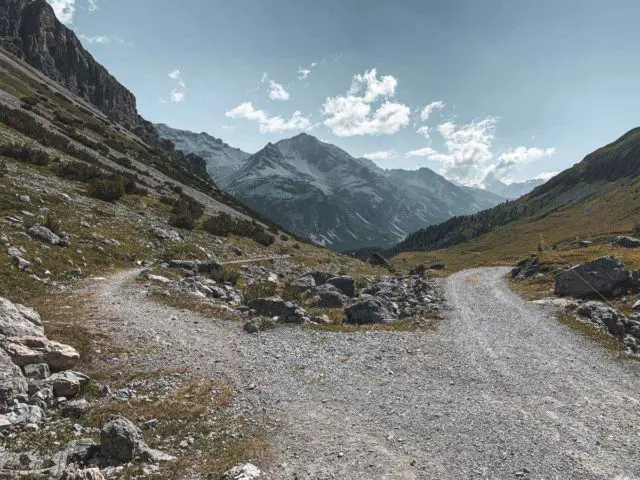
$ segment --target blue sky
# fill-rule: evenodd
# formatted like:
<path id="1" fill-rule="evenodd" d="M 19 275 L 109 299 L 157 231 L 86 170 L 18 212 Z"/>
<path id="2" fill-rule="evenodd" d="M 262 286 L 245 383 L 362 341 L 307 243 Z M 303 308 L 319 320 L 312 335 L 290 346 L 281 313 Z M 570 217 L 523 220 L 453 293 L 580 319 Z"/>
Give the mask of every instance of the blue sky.
<path id="1" fill-rule="evenodd" d="M 384 168 L 416 168 L 425 165 L 461 183 L 481 185 L 487 174 L 510 180 L 521 180 L 562 170 L 582 159 L 584 155 L 640 124 L 640 34 L 637 26 L 640 4 L 637 0 L 463 0 L 450 1 L 296 0 L 183 0 L 49 0 L 61 20 L 74 29 L 90 52 L 136 95 L 141 114 L 149 120 L 184 129 L 207 132 L 251 153 L 268 143 L 306 131 L 357 156 L 367 155 Z"/>

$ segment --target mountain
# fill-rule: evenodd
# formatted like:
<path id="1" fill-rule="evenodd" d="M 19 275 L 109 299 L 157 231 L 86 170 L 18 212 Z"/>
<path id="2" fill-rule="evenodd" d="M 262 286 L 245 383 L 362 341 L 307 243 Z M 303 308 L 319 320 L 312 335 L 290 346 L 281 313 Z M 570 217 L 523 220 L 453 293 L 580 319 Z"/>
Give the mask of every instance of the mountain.
<path id="1" fill-rule="evenodd" d="M 635 128 L 613 142 L 589 154 L 581 161 L 515 201 L 509 201 L 487 210 L 472 215 L 455 217 L 440 224 L 427 227 L 412 234 L 388 252 L 392 254 L 400 252 L 434 250 L 474 241 L 474 246 L 479 250 L 512 248 L 517 251 L 534 248 L 541 237 L 547 243 L 570 242 L 578 236 L 593 238 L 618 232 L 632 231 L 640 214 L 640 177 L 640 128 Z"/>
<path id="2" fill-rule="evenodd" d="M 74 32 L 58 21 L 52 8 L 45 0 L 0 0 L 0 46 L 11 54 L 26 62 L 69 91 L 85 100 L 148 144 L 168 156 L 176 163 L 193 173 L 208 180 L 208 176 L 204 160 L 194 155 L 187 156 L 176 150 L 171 142 L 160 139 L 152 124 L 140 116 L 137 111 L 135 96 L 112 76 L 84 47 Z"/>
<path id="3" fill-rule="evenodd" d="M 500 196 L 511 200 L 516 199 L 530 192 L 535 188 L 545 183 L 544 179 L 532 179 L 524 181 L 507 184 L 496 178 L 493 178 L 486 181 L 485 186 L 486 191 L 492 192 Z"/>
<path id="4" fill-rule="evenodd" d="M 154 124 L 155 128 L 161 138 L 167 139 L 173 142 L 177 149 L 200 156 L 206 161 L 206 166 L 207 170 L 214 180 L 220 185 L 225 184 L 229 176 L 240 168 L 251 155 L 237 148 L 232 147 L 220 140 L 204 132 L 198 133 L 171 128 L 165 124 Z"/>
<path id="5" fill-rule="evenodd" d="M 345 250 L 374 245 L 390 246 L 417 228 L 445 220 L 453 215 L 473 212 L 496 204 L 489 201 L 480 200 L 428 169 L 422 169 L 418 172 L 386 171 L 372 165 L 369 160 L 355 158 L 336 146 L 323 142 L 308 134 L 301 134 L 267 146 L 247 159 L 243 166 L 228 177 L 223 185 L 225 190 L 274 221 L 301 235 L 307 236 L 317 242 L 337 250 Z"/>

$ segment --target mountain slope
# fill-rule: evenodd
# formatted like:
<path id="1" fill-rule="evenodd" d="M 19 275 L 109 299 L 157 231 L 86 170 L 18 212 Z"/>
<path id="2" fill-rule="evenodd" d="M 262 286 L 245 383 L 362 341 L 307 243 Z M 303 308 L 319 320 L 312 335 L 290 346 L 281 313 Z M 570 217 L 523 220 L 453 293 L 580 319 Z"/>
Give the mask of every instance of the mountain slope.
<path id="1" fill-rule="evenodd" d="M 578 236 L 594 236 L 631 231 L 640 214 L 640 197 L 637 193 L 640 189 L 640 128 L 635 128 L 613 142 L 586 156 L 581 162 L 562 172 L 520 199 L 502 204 L 491 209 L 472 215 L 453 218 L 441 224 L 428 227 L 412 234 L 390 251 L 390 253 L 436 250 L 474 240 L 473 244 L 477 246 L 481 244 L 483 249 L 499 248 L 504 249 L 528 236 L 527 251 L 535 248 L 541 233 L 545 242 L 567 242 Z"/>
<path id="2" fill-rule="evenodd" d="M 230 176 L 224 185 L 225 189 L 268 217 L 299 234 L 308 236 L 317 242 L 338 250 L 347 250 L 360 247 L 378 245 L 389 246 L 406 236 L 408 232 L 425 225 L 442 221 L 456 214 L 476 211 L 487 206 L 442 177 L 427 169 L 423 169 L 418 177 L 414 172 L 397 171 L 392 173 L 371 166 L 367 160 L 357 159 L 335 146 L 321 141 L 307 134 L 302 134 L 270 145 L 248 158 L 244 165 Z M 414 178 L 411 186 L 406 182 Z"/>
<path id="3" fill-rule="evenodd" d="M 220 185 L 224 185 L 231 174 L 240 168 L 251 154 L 230 146 L 221 140 L 211 136 L 204 132 L 198 133 L 172 128 L 164 124 L 155 124 L 155 128 L 161 138 L 172 141 L 179 150 L 197 155 L 203 158 L 206 162 L 206 166 L 207 170 L 214 180 Z"/>
<path id="4" fill-rule="evenodd" d="M 545 183 L 545 181 L 541 179 L 532 179 L 520 182 L 515 182 L 507 184 L 496 178 L 495 178 L 487 182 L 485 180 L 485 186 L 486 190 L 494 193 L 510 200 L 518 198 L 530 192 L 535 188 Z"/>

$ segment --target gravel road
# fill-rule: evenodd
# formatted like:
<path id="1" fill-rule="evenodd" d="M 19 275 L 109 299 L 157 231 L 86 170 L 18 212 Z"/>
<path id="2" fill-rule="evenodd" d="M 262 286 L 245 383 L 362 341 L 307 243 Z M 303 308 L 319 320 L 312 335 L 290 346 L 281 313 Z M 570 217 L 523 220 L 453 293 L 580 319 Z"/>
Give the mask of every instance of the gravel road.
<path id="1" fill-rule="evenodd" d="M 262 465 L 273 479 L 510 479 L 607 479 L 628 480 L 640 478 L 640 362 L 623 362 L 610 358 L 604 350 L 569 330 L 543 310 L 510 293 L 504 279 L 506 268 L 466 270 L 449 277 L 443 284 L 449 306 L 436 332 L 339 334 L 285 326 L 259 335 L 245 334 L 239 324 L 208 319 L 147 301 L 143 288 L 131 285 L 137 272 L 127 271 L 91 285 L 99 307 L 125 341 L 140 339 L 156 342 L 163 351 L 150 362 L 198 367 L 204 375 L 227 375 L 237 384 L 237 402 L 255 421 L 267 418 L 276 424 L 272 465 Z"/>

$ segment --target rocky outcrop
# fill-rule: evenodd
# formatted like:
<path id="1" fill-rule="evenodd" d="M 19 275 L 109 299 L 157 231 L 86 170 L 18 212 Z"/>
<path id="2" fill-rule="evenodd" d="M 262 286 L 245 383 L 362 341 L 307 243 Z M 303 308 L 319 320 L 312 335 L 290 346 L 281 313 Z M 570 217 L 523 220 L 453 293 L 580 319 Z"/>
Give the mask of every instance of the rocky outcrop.
<path id="1" fill-rule="evenodd" d="M 397 318 L 392 305 L 389 301 L 382 297 L 377 296 L 364 299 L 353 305 L 345 309 L 346 318 L 348 323 L 361 324 L 385 324 L 389 323 Z"/>
<path id="2" fill-rule="evenodd" d="M 40 336 L 44 335 L 44 331 L 40 317 L 35 311 L 23 305 L 14 303 L 5 298 L 0 297 L 0 334 L 6 336 L 18 336 L 33 335 Z"/>
<path id="3" fill-rule="evenodd" d="M 99 64 L 83 46 L 75 34 L 57 20 L 53 10 L 45 0 L 6 0 L 0 3 L 0 45 L 42 72 L 47 76 L 94 105 L 111 118 L 124 124 L 136 125 L 138 121 L 135 96 L 117 81 L 103 66 Z"/>
<path id="4" fill-rule="evenodd" d="M 628 236 L 619 236 L 614 239 L 614 244 L 620 246 L 627 248 L 636 248 L 640 247 L 640 239 L 634 237 Z"/>

